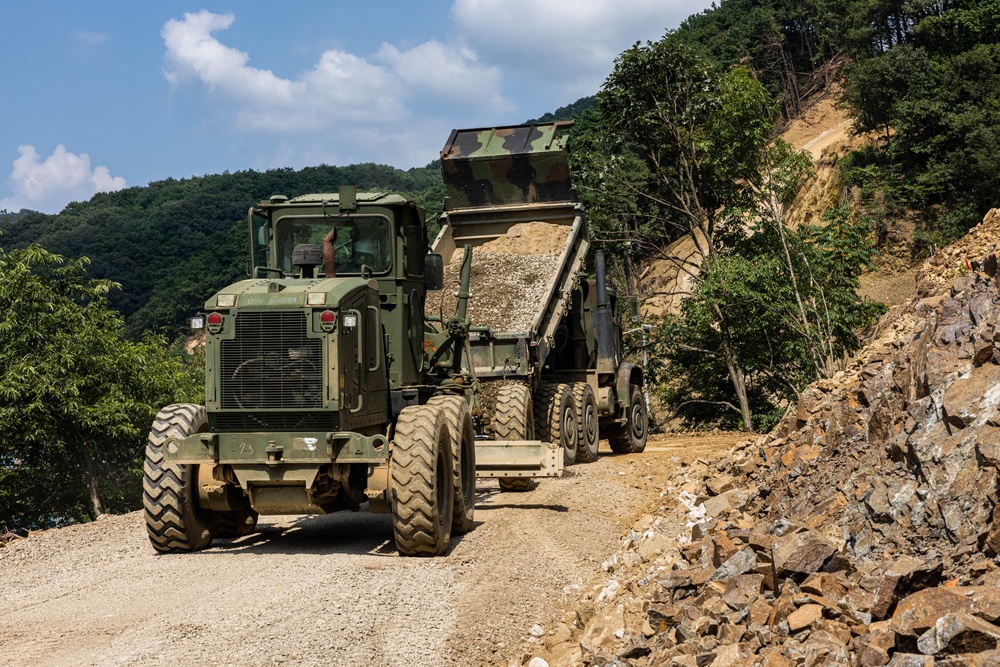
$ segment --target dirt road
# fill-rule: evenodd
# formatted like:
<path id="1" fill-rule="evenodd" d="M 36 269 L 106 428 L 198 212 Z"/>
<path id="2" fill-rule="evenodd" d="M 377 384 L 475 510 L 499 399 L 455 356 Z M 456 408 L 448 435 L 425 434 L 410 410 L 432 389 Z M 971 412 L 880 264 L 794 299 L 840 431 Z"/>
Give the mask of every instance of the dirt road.
<path id="1" fill-rule="evenodd" d="M 658 498 L 663 479 L 685 461 L 734 443 L 738 434 L 654 438 L 643 455 L 603 456 L 596 463 L 571 467 L 563 478 L 545 481 L 529 494 L 501 494 L 492 481 L 479 484 L 475 529 L 454 541 L 448 555 L 433 559 L 399 558 L 394 550 L 390 518 L 363 512 L 310 517 L 263 517 L 259 533 L 233 541 L 218 541 L 207 552 L 157 556 L 147 542 L 140 513 L 104 518 L 98 522 L 40 533 L 0 549 L 0 665 L 495 665 L 517 656 L 533 624 L 546 628 L 578 599 L 627 529 Z"/>

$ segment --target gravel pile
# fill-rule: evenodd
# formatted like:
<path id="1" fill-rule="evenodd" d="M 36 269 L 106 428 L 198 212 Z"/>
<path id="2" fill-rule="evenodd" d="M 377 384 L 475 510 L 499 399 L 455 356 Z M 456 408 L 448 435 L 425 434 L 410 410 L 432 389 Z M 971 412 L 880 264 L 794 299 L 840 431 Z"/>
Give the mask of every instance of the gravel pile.
<path id="1" fill-rule="evenodd" d="M 547 290 L 557 271 L 559 257 L 564 248 L 570 231 L 568 227 L 540 222 L 516 224 L 504 236 L 474 249 L 470 285 L 469 315 L 474 326 L 486 326 L 495 331 L 506 332 L 527 331 L 544 304 Z M 463 252 L 457 251 L 451 262 L 445 268 L 445 289 L 427 296 L 424 312 L 429 316 L 443 315 L 446 319 L 455 313 Z"/>

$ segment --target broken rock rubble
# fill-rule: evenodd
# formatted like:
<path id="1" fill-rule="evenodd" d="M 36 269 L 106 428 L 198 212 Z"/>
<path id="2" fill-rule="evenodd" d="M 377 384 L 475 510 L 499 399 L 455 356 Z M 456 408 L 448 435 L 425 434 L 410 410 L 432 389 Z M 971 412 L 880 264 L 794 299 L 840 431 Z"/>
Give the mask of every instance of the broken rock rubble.
<path id="1" fill-rule="evenodd" d="M 744 443 L 712 460 L 697 459 L 663 490 L 667 504 L 638 522 L 616 555 L 604 563 L 604 577 L 557 630 L 535 641 L 533 652 L 553 665 L 687 665 L 700 667 L 732 665 L 1000 665 L 1000 527 L 998 501 L 1000 450 L 1000 285 L 997 273 L 1000 211 L 994 210 L 965 238 L 926 261 L 918 275 L 917 298 L 881 321 L 877 335 L 844 372 L 809 386 L 773 433 Z"/>

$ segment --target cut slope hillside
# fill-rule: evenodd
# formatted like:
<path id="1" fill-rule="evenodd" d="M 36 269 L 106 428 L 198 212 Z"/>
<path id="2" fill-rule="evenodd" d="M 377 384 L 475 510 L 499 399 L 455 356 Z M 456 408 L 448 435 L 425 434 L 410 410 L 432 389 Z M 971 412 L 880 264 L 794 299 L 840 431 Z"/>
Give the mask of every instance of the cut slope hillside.
<path id="1" fill-rule="evenodd" d="M 800 116 L 790 121 L 779 136 L 797 149 L 809 151 L 813 157 L 815 173 L 802 187 L 795 199 L 784 212 L 788 224 L 793 228 L 806 224 L 822 224 L 822 215 L 829 209 L 843 204 L 843 190 L 836 173 L 836 161 L 861 145 L 864 139 L 851 133 L 851 120 L 846 111 L 838 105 L 839 87 L 830 85 L 814 97 Z M 661 257 L 651 259 L 640 276 L 640 287 L 646 296 L 642 310 L 644 317 L 659 317 L 675 309 L 684 295 L 690 292 L 697 270 L 693 269 L 685 274 L 677 269 L 680 263 L 688 265 L 700 263 L 700 254 L 689 238 L 681 238 L 661 251 Z M 884 302 L 891 306 L 903 302 L 912 295 L 913 274 L 900 277 L 899 272 L 888 272 L 863 278 L 863 294 Z"/>

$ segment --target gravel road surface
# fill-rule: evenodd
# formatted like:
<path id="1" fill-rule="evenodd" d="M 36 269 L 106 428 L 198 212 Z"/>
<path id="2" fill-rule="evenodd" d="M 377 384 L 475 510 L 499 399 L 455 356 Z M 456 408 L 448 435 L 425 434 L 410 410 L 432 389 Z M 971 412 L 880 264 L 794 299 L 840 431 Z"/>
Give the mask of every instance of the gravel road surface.
<path id="1" fill-rule="evenodd" d="M 479 482 L 475 526 L 469 534 L 454 539 L 447 556 L 429 559 L 399 558 L 393 545 L 390 517 L 365 512 L 303 517 L 262 517 L 259 532 L 194 554 L 157 555 L 147 541 L 141 513 L 104 518 L 94 523 L 38 533 L 0 549 L 0 665 L 242 665 L 506 665 L 510 658 L 519 656 L 531 626 L 551 627 L 600 574 L 600 562 L 614 550 L 630 526 L 658 498 L 664 474 L 703 451 L 732 444 L 734 436 L 714 438 L 656 438 L 642 455 L 603 456 L 595 463 L 570 467 L 563 478 L 543 481 L 529 493 L 500 493 L 494 481 Z"/>

